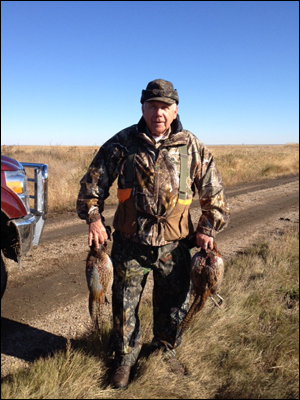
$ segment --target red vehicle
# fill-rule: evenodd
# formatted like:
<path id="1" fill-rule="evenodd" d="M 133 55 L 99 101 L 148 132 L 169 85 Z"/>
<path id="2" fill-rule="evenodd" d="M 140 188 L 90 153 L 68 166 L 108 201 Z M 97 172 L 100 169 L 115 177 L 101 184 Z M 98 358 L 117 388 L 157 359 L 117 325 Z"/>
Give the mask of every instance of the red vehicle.
<path id="1" fill-rule="evenodd" d="M 34 246 L 39 244 L 40 239 L 47 214 L 47 191 L 48 169 L 46 164 L 29 163 L 19 162 L 12 158 L 1 155 L 1 299 L 5 291 L 7 282 L 7 269 L 5 263 L 6 258 L 12 259 L 20 264 L 22 255 L 26 253 Z M 27 174 L 34 176 L 31 179 Z M 31 190 L 34 194 L 30 194 Z M 29 189 L 32 185 L 32 190 Z M 29 207 L 33 204 L 32 208 Z"/>

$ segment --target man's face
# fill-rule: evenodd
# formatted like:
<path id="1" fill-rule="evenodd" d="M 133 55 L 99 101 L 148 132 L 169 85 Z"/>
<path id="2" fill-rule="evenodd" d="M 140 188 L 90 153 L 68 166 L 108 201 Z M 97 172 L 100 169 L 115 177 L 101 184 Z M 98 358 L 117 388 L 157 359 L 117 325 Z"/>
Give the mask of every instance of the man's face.
<path id="1" fill-rule="evenodd" d="M 163 102 L 157 101 L 146 101 L 142 106 L 142 113 L 147 125 L 153 136 L 163 136 L 164 134 L 169 128 L 174 119 L 176 118 L 178 110 L 176 103 L 172 104 L 168 104 Z"/>

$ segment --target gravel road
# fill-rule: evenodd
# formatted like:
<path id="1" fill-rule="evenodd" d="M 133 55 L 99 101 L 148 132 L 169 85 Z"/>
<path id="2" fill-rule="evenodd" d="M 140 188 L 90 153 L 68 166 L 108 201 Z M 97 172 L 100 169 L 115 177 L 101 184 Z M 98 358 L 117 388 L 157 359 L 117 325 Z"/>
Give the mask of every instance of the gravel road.
<path id="1" fill-rule="evenodd" d="M 64 347 L 67 340 L 80 336 L 91 328 L 87 305 L 88 292 L 85 277 L 85 259 L 88 251 L 87 240 L 87 225 L 77 217 L 75 213 L 66 213 L 51 216 L 47 219 L 40 245 L 34 248 L 23 258 L 20 272 L 14 262 L 8 261 L 7 266 L 9 275 L 7 288 L 1 303 L 1 377 L 6 376 L 13 369 L 28 365 L 34 360 Z M 270 235 L 279 235 L 290 226 L 299 222 L 299 176 L 291 176 L 245 184 L 227 189 L 226 191 L 231 211 L 231 220 L 229 226 L 217 236 L 216 241 L 225 261 L 252 244 L 265 239 Z M 192 220 L 196 223 L 201 211 L 195 200 L 191 209 Z M 107 224 L 110 225 L 115 208 L 107 207 L 104 214 Z M 151 277 L 150 275 L 143 297 L 148 296 L 151 292 Z M 110 319 L 110 305 L 107 306 L 106 315 Z"/>

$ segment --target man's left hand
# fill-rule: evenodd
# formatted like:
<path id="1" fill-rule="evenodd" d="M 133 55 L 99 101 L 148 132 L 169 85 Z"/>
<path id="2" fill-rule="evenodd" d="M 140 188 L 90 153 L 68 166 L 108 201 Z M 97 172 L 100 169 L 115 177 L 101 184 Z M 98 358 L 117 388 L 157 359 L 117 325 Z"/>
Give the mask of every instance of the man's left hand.
<path id="1" fill-rule="evenodd" d="M 200 247 L 204 249 L 205 250 L 209 249 L 213 250 L 214 238 L 206 235 L 202 233 L 197 232 L 196 235 L 196 241 L 197 247 Z"/>

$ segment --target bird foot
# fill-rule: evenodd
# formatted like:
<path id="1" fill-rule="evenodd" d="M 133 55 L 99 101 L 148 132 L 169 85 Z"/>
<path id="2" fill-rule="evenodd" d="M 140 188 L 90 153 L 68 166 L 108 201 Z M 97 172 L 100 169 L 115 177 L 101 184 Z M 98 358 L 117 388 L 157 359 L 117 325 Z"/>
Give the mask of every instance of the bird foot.
<path id="1" fill-rule="evenodd" d="M 211 294 L 210 297 L 211 299 L 215 305 L 216 306 L 220 308 L 220 307 L 222 304 L 224 300 L 219 294 L 216 294 L 217 298 L 218 296 L 218 302 Z"/>

